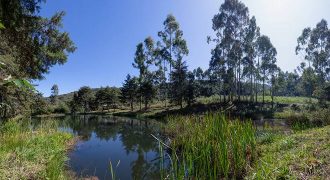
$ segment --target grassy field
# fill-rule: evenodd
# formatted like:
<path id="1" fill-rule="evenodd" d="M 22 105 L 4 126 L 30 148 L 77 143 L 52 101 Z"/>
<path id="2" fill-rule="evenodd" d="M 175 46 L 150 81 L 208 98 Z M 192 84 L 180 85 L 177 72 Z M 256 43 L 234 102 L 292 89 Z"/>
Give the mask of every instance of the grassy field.
<path id="1" fill-rule="evenodd" d="M 110 112 L 109 114 L 113 114 L 119 116 L 141 117 L 142 118 L 151 118 L 166 117 L 167 115 L 176 114 L 186 115 L 193 114 L 203 111 L 205 112 L 212 111 L 212 109 L 218 109 L 221 105 L 220 100 L 220 96 L 215 95 L 210 97 L 198 97 L 195 104 L 190 107 L 186 107 L 181 110 L 179 106 L 167 106 L 167 108 L 164 107 L 164 102 L 153 102 L 148 110 L 144 110 L 140 111 L 138 106 L 135 106 L 135 110 L 132 112 L 128 109 L 122 109 Z M 311 99 L 304 97 L 281 97 L 279 96 L 274 98 L 274 102 L 277 103 L 288 105 L 294 104 L 299 105 L 307 105 L 311 101 L 313 105 L 317 103 L 317 99 Z M 265 96 L 265 103 L 271 103 L 271 96 Z M 258 96 L 258 102 L 262 102 L 262 96 Z M 242 97 L 242 101 L 247 99 L 250 97 Z M 221 108 L 226 108 L 225 106 Z M 221 99 L 223 100 L 223 96 Z"/>
<path id="2" fill-rule="evenodd" d="M 167 134 L 172 138 L 171 145 L 172 157 L 171 172 L 167 175 L 173 179 L 202 179 L 241 178 L 245 175 L 246 169 L 256 157 L 255 149 L 256 145 L 255 129 L 251 122 L 231 121 L 226 119 L 224 115 L 216 113 L 212 113 L 201 117 L 182 117 L 184 116 L 178 117 L 170 118 L 166 128 Z"/>
<path id="3" fill-rule="evenodd" d="M 312 98 L 312 99 L 305 97 L 290 97 L 280 96 L 276 96 L 274 97 L 274 101 L 275 103 L 288 104 L 306 104 L 310 102 L 310 101 L 313 103 L 317 103 L 317 99 Z M 216 103 L 220 101 L 220 96 L 218 95 L 213 95 L 215 96 L 207 97 L 201 97 L 197 98 L 197 102 L 205 104 Z M 271 96 L 265 96 L 265 101 L 266 103 L 270 103 L 271 101 Z M 249 97 L 243 96 L 240 98 L 243 100 L 249 99 Z M 262 96 L 258 96 L 258 102 L 262 102 Z M 223 96 L 221 99 L 223 100 Z"/>
<path id="4" fill-rule="evenodd" d="M 247 179 L 325 179 L 329 178 L 330 172 L 330 125 L 322 128 L 316 128 L 298 132 L 289 136 L 281 135 L 275 135 L 271 137 L 271 140 L 263 141 L 258 145 L 259 158 L 253 167 L 249 172 Z"/>
<path id="5" fill-rule="evenodd" d="M 67 179 L 68 175 L 65 168 L 65 163 L 67 159 L 67 151 L 74 141 L 72 135 L 66 133 L 58 132 L 55 122 L 45 122 L 35 130 L 31 130 L 24 122 L 16 120 L 12 120 L 0 125 L 0 179 Z"/>

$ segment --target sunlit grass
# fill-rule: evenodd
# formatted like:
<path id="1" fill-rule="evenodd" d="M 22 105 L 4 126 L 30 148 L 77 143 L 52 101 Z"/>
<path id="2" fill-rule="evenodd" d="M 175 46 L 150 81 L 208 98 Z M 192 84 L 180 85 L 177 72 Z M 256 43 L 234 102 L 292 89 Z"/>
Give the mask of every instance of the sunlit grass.
<path id="1" fill-rule="evenodd" d="M 315 104 L 316 103 L 318 102 L 317 99 L 311 98 L 313 99 L 311 99 L 307 97 L 290 97 L 280 96 L 276 96 L 274 97 L 274 101 L 275 103 L 290 104 L 309 104 L 310 102 Z M 216 103 L 220 102 L 220 96 L 218 95 L 212 95 L 214 96 L 206 97 L 198 97 L 196 101 L 204 104 Z M 271 96 L 265 96 L 265 102 L 268 103 L 272 102 Z M 258 96 L 258 102 L 262 102 L 263 101 L 263 97 L 262 96 Z M 247 96 L 242 96 L 241 99 L 244 100 L 251 98 Z M 221 98 L 223 102 L 224 97 L 222 96 Z"/>
<path id="2" fill-rule="evenodd" d="M 277 136 L 277 138 L 273 138 L 272 142 L 268 143 L 260 143 L 259 145 L 260 156 L 254 165 L 253 169 L 250 170 L 246 179 L 327 179 L 329 176 L 330 164 L 329 166 L 330 158 L 330 127 L 328 126 L 323 128 L 316 128 L 298 132 L 288 136 Z"/>
<path id="3" fill-rule="evenodd" d="M 66 179 L 67 177 L 65 169 L 65 164 L 67 160 L 67 150 L 73 137 L 72 135 L 66 133 L 58 132 L 56 123 L 52 121 L 43 122 L 37 129 L 33 130 L 23 121 L 17 121 L 11 120 L 0 126 L 0 179 Z"/>

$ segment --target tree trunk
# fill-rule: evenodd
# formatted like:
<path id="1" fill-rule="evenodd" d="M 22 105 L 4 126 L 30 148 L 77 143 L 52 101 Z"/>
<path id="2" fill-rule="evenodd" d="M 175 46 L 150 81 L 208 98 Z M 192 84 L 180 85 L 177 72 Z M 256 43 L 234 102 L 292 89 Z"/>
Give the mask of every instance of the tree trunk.
<path id="1" fill-rule="evenodd" d="M 238 75 L 238 102 L 242 101 L 241 100 L 241 64 L 240 66 L 241 61 L 240 63 L 241 60 L 239 60 Z"/>
<path id="2" fill-rule="evenodd" d="M 265 74 L 264 72 L 263 83 L 263 105 L 265 102 L 264 98 L 265 96 Z"/>
<path id="3" fill-rule="evenodd" d="M 149 109 L 148 108 L 148 102 L 149 101 L 145 100 L 145 110 Z"/>
<path id="4" fill-rule="evenodd" d="M 130 103 L 131 109 L 132 113 L 134 110 L 133 103 L 132 99 Z"/>

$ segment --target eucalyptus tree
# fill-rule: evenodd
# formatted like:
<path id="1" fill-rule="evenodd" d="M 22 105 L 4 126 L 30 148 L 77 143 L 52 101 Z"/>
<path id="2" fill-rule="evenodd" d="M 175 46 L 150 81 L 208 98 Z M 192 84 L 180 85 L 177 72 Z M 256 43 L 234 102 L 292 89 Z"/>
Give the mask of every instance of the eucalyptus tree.
<path id="1" fill-rule="evenodd" d="M 172 67 L 176 62 L 180 60 L 185 56 L 187 56 L 189 52 L 186 41 L 183 37 L 183 32 L 184 31 L 180 30 L 180 26 L 175 17 L 171 14 L 169 14 L 163 24 L 165 29 L 159 32 L 158 31 L 158 35 L 161 39 L 160 43 L 158 43 L 161 48 L 160 52 L 161 52 L 163 64 L 162 70 L 164 71 L 164 81 L 163 83 L 165 87 L 167 78 L 171 81 L 171 75 Z M 169 77 L 167 77 L 166 73 L 168 65 L 169 65 Z M 167 96 L 167 91 L 165 88 L 165 99 Z"/>
<path id="2" fill-rule="evenodd" d="M 199 67 L 195 69 L 190 73 L 189 71 L 188 82 L 191 76 L 192 77 L 193 75 L 194 83 L 193 81 L 194 87 L 194 96 L 201 96 L 206 94 L 205 91 L 208 87 L 208 83 L 205 83 L 205 79 L 204 72 L 201 67 Z"/>
<path id="3" fill-rule="evenodd" d="M 250 81 L 250 100 L 253 101 L 253 94 L 254 96 L 253 89 L 254 89 L 253 80 L 256 81 L 257 76 L 256 75 L 257 68 L 256 68 L 255 64 L 256 64 L 255 60 L 257 55 L 257 48 L 256 50 L 257 44 L 257 40 L 260 35 L 260 28 L 257 26 L 255 17 L 253 16 L 249 21 L 248 25 L 245 29 L 244 48 L 245 56 L 243 60 L 243 66 L 244 64 L 243 72 L 243 76 L 247 77 Z"/>
<path id="4" fill-rule="evenodd" d="M 57 96 L 59 95 L 59 88 L 57 84 L 54 84 L 51 89 L 51 94 L 50 99 L 52 104 L 56 104 L 57 100 Z"/>
<path id="5" fill-rule="evenodd" d="M 142 85 L 142 94 L 144 101 L 145 109 L 147 109 L 150 102 L 152 101 L 156 94 L 156 85 L 159 85 L 161 81 L 159 78 L 161 74 L 161 71 L 159 71 L 159 66 L 161 66 L 161 61 L 159 61 L 159 56 L 158 51 L 155 45 L 155 41 L 149 36 L 144 40 L 145 52 L 144 52 L 146 60 L 147 67 L 147 71 L 143 80 Z"/>
<path id="6" fill-rule="evenodd" d="M 316 89 L 318 83 L 318 79 L 317 75 L 315 71 L 311 66 L 307 66 L 307 68 L 305 63 L 301 63 L 300 67 L 298 67 L 298 70 L 301 74 L 301 79 L 299 84 L 302 92 L 302 95 L 309 97 L 310 97 L 310 102 L 313 95 L 313 93 Z"/>
<path id="7" fill-rule="evenodd" d="M 261 78 L 262 82 L 263 96 L 263 104 L 265 101 L 264 102 L 265 93 L 265 88 L 266 82 L 269 78 L 268 76 L 274 74 L 277 67 L 276 64 L 276 57 L 277 53 L 276 49 L 273 45 L 268 37 L 264 35 L 263 35 L 259 37 L 257 41 L 257 46 L 261 62 L 260 67 L 261 72 L 262 76 Z"/>
<path id="8" fill-rule="evenodd" d="M 141 93 L 142 81 L 144 80 L 144 76 L 146 75 L 148 67 L 147 67 L 145 54 L 144 53 L 144 47 L 143 43 L 139 43 L 137 46 L 137 48 L 135 54 L 134 63 L 132 64 L 135 69 L 136 67 L 139 71 L 139 76 L 138 80 L 139 88 L 139 99 L 140 109 L 141 111 L 142 101 L 142 91 Z"/>
<path id="9" fill-rule="evenodd" d="M 212 41 L 216 43 L 216 47 L 212 51 L 212 59 L 210 64 L 210 68 L 218 74 L 222 74 L 217 77 L 218 78 L 222 77 L 220 76 L 225 74 L 225 78 L 230 78 L 225 80 L 222 76 L 225 85 L 227 83 L 230 92 L 230 96 L 231 100 L 233 94 L 238 94 L 240 100 L 240 89 L 241 71 L 242 59 L 244 48 L 244 29 L 247 25 L 249 21 L 249 14 L 248 9 L 241 1 L 237 0 L 225 0 L 219 9 L 219 13 L 214 16 L 213 20 L 213 30 L 215 31 L 216 37 L 215 39 L 208 38 L 208 42 Z"/>
<path id="10" fill-rule="evenodd" d="M 317 77 L 317 82 L 316 87 L 312 87 L 312 83 L 308 86 L 312 89 L 308 90 L 311 92 L 313 88 L 318 89 L 323 89 L 325 84 L 330 78 L 330 31 L 328 28 L 328 24 L 326 20 L 322 19 L 316 26 L 315 28 L 305 28 L 302 33 L 298 38 L 297 42 L 298 44 L 296 48 L 296 54 L 300 54 L 304 56 L 304 58 L 308 63 L 308 74 L 314 72 Z M 310 97 L 313 95 L 310 93 Z"/>
<path id="11" fill-rule="evenodd" d="M 132 111 L 134 110 L 134 103 L 136 99 L 136 97 L 138 93 L 138 78 L 134 77 L 132 77 L 128 74 L 124 83 L 121 89 L 121 94 L 120 98 L 123 103 L 129 103 Z"/>
<path id="12" fill-rule="evenodd" d="M 196 79 L 200 81 L 204 79 L 204 72 L 201 67 L 197 67 L 199 68 L 193 70 L 193 73 L 196 78 Z"/>
<path id="13" fill-rule="evenodd" d="M 227 69 L 225 58 L 223 55 L 223 51 L 220 50 L 220 46 L 217 45 L 217 47 L 211 51 L 212 55 L 211 60 L 209 64 L 209 69 L 210 81 L 214 81 L 217 85 L 216 88 L 218 93 L 220 97 L 220 102 L 221 100 L 222 93 L 224 96 L 224 101 L 226 101 L 226 96 L 228 93 L 228 84 L 225 84 L 226 78 L 228 77 L 226 73 L 227 72 L 226 68 Z"/>
<path id="14" fill-rule="evenodd" d="M 158 62 L 156 60 L 156 54 L 155 48 L 154 41 L 151 37 L 147 37 L 144 41 L 144 43 L 140 43 L 137 45 L 137 49 L 135 55 L 134 64 L 133 62 L 133 67 L 139 69 L 139 75 L 138 82 L 139 88 L 138 93 L 139 91 L 139 95 L 140 111 L 142 108 L 142 101 L 144 101 L 145 107 L 146 108 L 147 108 L 150 101 L 151 101 L 155 94 L 154 81 L 155 73 L 150 70 L 150 68 L 155 68 L 158 66 Z"/>

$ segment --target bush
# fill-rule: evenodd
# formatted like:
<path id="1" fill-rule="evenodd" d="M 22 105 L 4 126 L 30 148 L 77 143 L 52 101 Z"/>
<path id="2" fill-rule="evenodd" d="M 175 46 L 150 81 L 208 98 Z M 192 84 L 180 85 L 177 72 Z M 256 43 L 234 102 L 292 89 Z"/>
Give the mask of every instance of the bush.
<path id="1" fill-rule="evenodd" d="M 330 110 L 329 108 L 327 109 L 321 109 L 314 112 L 311 112 L 308 116 L 308 117 L 312 124 L 313 124 L 317 126 L 323 126 L 330 125 Z"/>
<path id="2" fill-rule="evenodd" d="M 66 114 L 70 112 L 70 110 L 67 104 L 63 103 L 61 103 L 56 107 L 55 108 L 53 112 L 56 114 Z"/>
<path id="3" fill-rule="evenodd" d="M 277 117 L 285 117 L 283 118 L 287 120 L 288 125 L 291 127 L 295 130 L 303 130 L 308 128 L 326 126 L 326 125 L 330 125 L 330 109 L 317 109 L 319 110 L 311 111 L 306 111 L 298 112 L 290 111 L 286 111 L 282 113 L 277 114 Z"/>
<path id="4" fill-rule="evenodd" d="M 289 126 L 293 128 L 295 130 L 303 130 L 311 127 L 311 123 L 306 114 L 302 113 L 291 113 L 287 118 L 287 122 Z"/>

